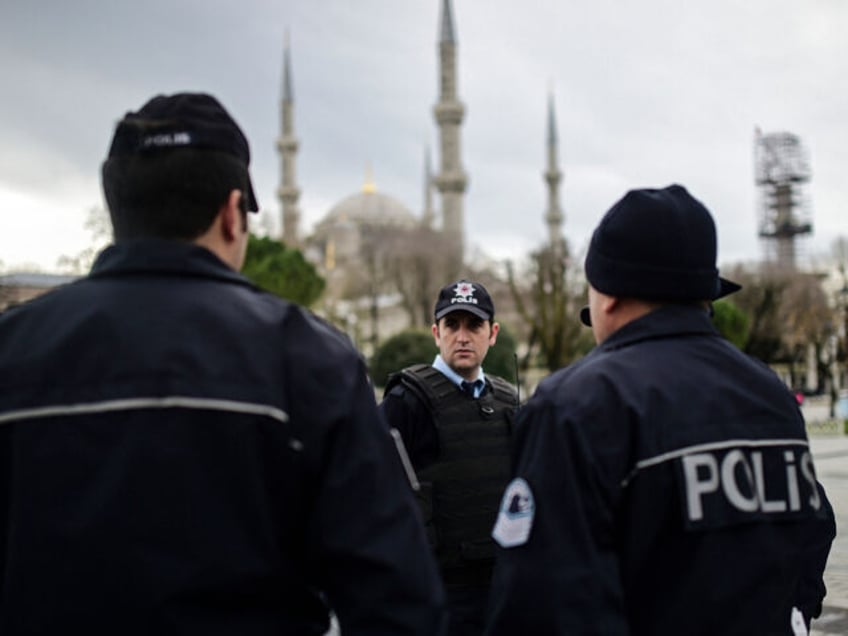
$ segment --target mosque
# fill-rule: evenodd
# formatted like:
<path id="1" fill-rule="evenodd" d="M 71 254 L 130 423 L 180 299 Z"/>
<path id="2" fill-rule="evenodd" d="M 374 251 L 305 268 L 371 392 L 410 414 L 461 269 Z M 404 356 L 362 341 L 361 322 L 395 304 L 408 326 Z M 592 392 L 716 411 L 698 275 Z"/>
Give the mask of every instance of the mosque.
<path id="1" fill-rule="evenodd" d="M 406 233 L 426 231 L 437 237 L 445 267 L 434 278 L 426 297 L 432 300 L 445 280 L 454 280 L 463 270 L 466 242 L 464 234 L 464 197 L 469 180 L 463 165 L 460 140 L 465 110 L 457 91 L 457 45 L 451 0 L 443 0 L 438 30 L 439 96 L 432 110 L 438 130 L 438 171 L 432 175 L 428 152 L 425 159 L 424 176 L 424 208 L 418 216 L 396 198 L 378 191 L 369 177 L 361 191 L 348 196 L 333 206 L 308 236 L 304 235 L 298 203 L 301 190 L 295 179 L 298 145 L 294 122 L 295 105 L 288 43 L 285 48 L 282 95 L 282 132 L 276 143 L 281 159 L 281 181 L 277 191 L 282 213 L 282 240 L 286 245 L 298 247 L 317 267 L 327 282 L 326 299 L 337 315 L 356 320 L 356 300 L 350 292 L 350 276 L 366 267 L 366 246 L 374 244 L 374 236 L 397 238 Z M 543 173 L 548 191 L 548 208 L 544 219 L 548 229 L 550 245 L 559 248 L 565 245 L 562 236 L 563 215 L 560 208 L 558 190 L 562 175 L 557 165 L 557 140 L 553 101 L 550 96 L 548 107 L 547 169 Z M 385 336 L 417 322 L 414 315 L 404 317 L 397 309 L 397 299 L 385 294 L 381 298 L 358 299 L 360 303 L 371 304 L 370 313 L 374 316 L 381 312 L 379 319 L 380 337 Z M 377 338 L 378 320 L 373 318 L 368 339 L 375 345 L 383 338 Z M 433 193 L 438 196 L 438 211 L 434 207 Z"/>

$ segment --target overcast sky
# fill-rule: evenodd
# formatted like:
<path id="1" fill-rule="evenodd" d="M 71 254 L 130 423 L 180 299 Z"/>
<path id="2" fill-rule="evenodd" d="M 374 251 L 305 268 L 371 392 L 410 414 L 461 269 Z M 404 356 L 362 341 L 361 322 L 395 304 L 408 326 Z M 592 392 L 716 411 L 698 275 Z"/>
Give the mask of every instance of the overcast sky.
<path id="1" fill-rule="evenodd" d="M 465 206 L 466 241 L 496 258 L 514 257 L 536 247 L 545 237 L 545 131 L 548 90 L 554 90 L 560 147 L 561 204 L 566 216 L 564 231 L 575 252 L 582 252 L 600 215 L 628 189 L 683 183 L 714 212 L 719 228 L 719 261 L 724 264 L 755 259 L 761 254 L 757 231 L 757 192 L 753 180 L 753 138 L 756 125 L 766 132 L 789 131 L 799 135 L 809 153 L 813 176 L 808 188 L 815 231 L 804 250 L 826 254 L 834 238 L 847 234 L 848 186 L 848 3 L 843 0 L 521 0 L 452 0 L 458 48 L 458 90 L 467 112 L 462 131 L 463 162 L 470 179 Z M 437 100 L 439 0 L 148 0 L 141 2 L 78 0 L 14 0 L 0 4 L 0 206 L 4 215 L 0 237 L 0 261 L 5 271 L 30 266 L 52 271 L 61 254 L 76 254 L 91 242 L 84 223 L 89 208 L 103 205 L 98 172 L 116 121 L 157 93 L 204 90 L 217 96 L 244 128 L 253 149 L 252 172 L 260 203 L 279 225 L 280 158 L 274 146 L 279 133 L 283 49 L 286 29 L 290 34 L 301 206 L 307 231 L 337 201 L 360 189 L 369 164 L 378 189 L 421 213 L 424 148 L 430 145 L 435 166 L 439 155 L 432 106 Z"/>

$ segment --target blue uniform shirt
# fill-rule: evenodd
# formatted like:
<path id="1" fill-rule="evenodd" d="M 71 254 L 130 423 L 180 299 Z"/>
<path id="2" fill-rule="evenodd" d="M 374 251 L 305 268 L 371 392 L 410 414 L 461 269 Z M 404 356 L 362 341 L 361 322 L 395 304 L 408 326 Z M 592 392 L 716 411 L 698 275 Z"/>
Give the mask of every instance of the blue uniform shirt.
<path id="1" fill-rule="evenodd" d="M 431 365 L 442 373 L 456 385 L 461 388 L 463 383 L 468 382 L 453 370 L 448 365 L 438 353 Z M 481 366 L 477 378 L 473 381 L 474 387 L 474 399 L 479 398 L 485 386 L 485 375 Z"/>

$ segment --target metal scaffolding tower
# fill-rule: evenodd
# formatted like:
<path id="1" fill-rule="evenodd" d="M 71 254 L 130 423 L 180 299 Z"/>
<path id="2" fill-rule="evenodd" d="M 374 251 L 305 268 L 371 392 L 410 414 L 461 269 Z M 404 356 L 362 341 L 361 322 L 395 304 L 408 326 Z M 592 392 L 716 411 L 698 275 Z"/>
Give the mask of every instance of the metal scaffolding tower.
<path id="1" fill-rule="evenodd" d="M 756 128 L 754 149 L 755 163 L 755 182 L 759 190 L 759 235 L 764 241 L 766 261 L 783 269 L 795 269 L 796 263 L 798 238 L 812 234 L 812 215 L 805 185 L 811 179 L 811 172 L 806 152 L 798 136 L 787 132 L 781 132 L 764 134 Z"/>

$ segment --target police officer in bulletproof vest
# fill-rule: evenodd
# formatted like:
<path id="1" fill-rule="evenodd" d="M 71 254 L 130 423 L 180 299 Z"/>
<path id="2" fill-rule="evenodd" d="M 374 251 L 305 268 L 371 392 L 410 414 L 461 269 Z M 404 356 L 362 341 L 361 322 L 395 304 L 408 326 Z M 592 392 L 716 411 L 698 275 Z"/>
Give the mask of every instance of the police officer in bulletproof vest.
<path id="1" fill-rule="evenodd" d="M 512 418 L 519 400 L 514 386 L 497 376 L 484 374 L 482 365 L 489 347 L 495 344 L 500 325 L 494 321 L 495 308 L 487 290 L 479 283 L 461 280 L 442 288 L 435 306 L 432 334 L 439 351 L 432 365 L 420 364 L 405 369 L 390 378 L 380 408 L 391 426 L 399 431 L 420 482 L 419 497 L 430 539 L 439 563 L 448 596 L 451 635 L 482 633 L 494 557 L 494 544 L 490 535 L 501 493 L 508 479 L 509 444 Z"/>
<path id="2" fill-rule="evenodd" d="M 505 491 L 493 534 L 500 547 L 492 588 L 489 635 L 529 634 L 686 636 L 807 635 L 811 619 L 819 615 L 825 591 L 822 576 L 835 529 L 832 510 L 816 477 L 802 415 L 790 391 L 767 366 L 747 356 L 718 334 L 710 319 L 711 302 L 740 288 L 718 276 L 715 225 L 707 209 L 678 184 L 663 189 L 631 190 L 605 214 L 593 235 L 584 266 L 589 286 L 589 306 L 581 316 L 591 327 L 598 346 L 582 360 L 546 378 L 517 417 L 513 479 Z"/>

